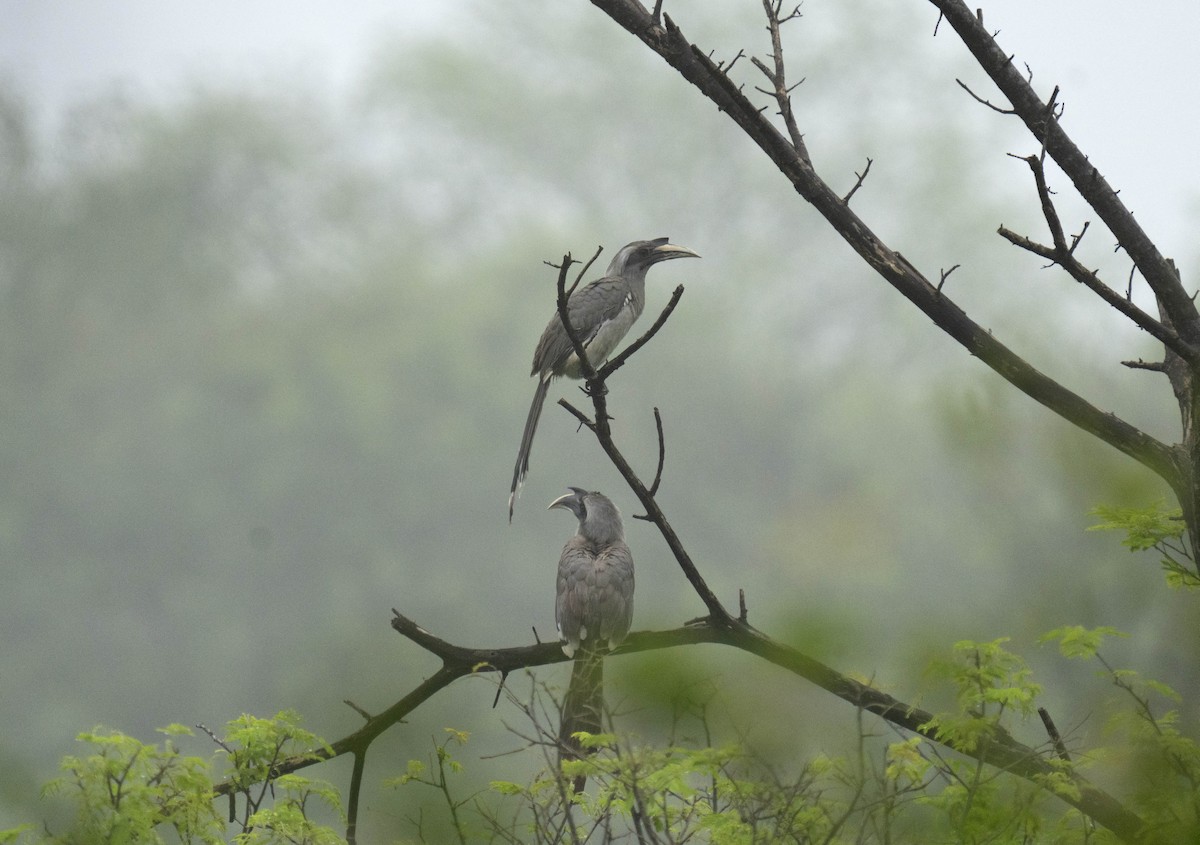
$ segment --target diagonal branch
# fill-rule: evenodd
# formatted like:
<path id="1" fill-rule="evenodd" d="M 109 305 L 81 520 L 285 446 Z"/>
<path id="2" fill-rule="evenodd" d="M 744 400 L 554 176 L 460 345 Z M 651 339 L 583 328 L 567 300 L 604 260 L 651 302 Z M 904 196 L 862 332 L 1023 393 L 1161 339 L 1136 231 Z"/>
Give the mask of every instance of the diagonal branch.
<path id="1" fill-rule="evenodd" d="M 653 338 L 666 322 L 682 297 L 684 290 L 683 285 L 678 285 L 673 292 L 670 299 L 659 316 L 646 332 L 617 355 L 611 358 L 603 365 L 596 376 L 601 380 L 606 379 L 624 365 L 627 360 Z"/>
<path id="2" fill-rule="evenodd" d="M 582 412 L 564 399 L 560 399 L 558 403 L 578 419 L 581 423 L 594 433 L 603 450 L 646 510 L 644 519 L 654 524 L 659 530 L 685 576 L 706 606 L 714 624 L 724 625 L 732 623 L 733 618 L 704 580 L 676 532 L 657 503 L 654 495 L 645 485 L 616 445 L 607 426 L 602 429 Z M 598 418 L 604 413 L 603 394 L 593 392 L 592 397 Z"/>
<path id="3" fill-rule="evenodd" d="M 1196 360 L 1198 350 L 1182 340 L 1177 333 L 1134 304 L 1131 300 L 1102 282 L 1095 272 L 1083 265 L 1074 254 L 1083 233 L 1074 237 L 1068 245 L 1061 221 L 1053 202 L 1046 178 L 1042 158 L 1032 155 L 1021 159 L 1032 169 L 1044 217 L 1051 232 L 1052 246 L 1039 244 L 1002 226 L 998 230 L 999 234 L 1011 243 L 1061 266 L 1071 277 L 1095 293 L 1109 305 L 1124 315 L 1132 322 L 1184 358 Z"/>
<path id="4" fill-rule="evenodd" d="M 701 49 L 689 43 L 670 16 L 664 15 L 664 28 L 654 28 L 648 13 L 636 0 L 590 0 L 650 48 L 717 105 L 764 151 L 798 192 L 873 269 L 931 319 L 940 328 L 1014 386 L 1065 419 L 1142 463 L 1178 490 L 1185 489 L 1173 450 L 1115 415 L 1098 408 L 1030 365 L 968 316 L 954 302 L 919 273 L 905 258 L 885 244 L 815 172 L 810 161 L 799 155 L 794 146 Z M 1038 114 L 1045 118 L 1044 104 L 1038 103 Z M 1139 249 L 1144 261 L 1146 248 Z"/>
<path id="5" fill-rule="evenodd" d="M 1038 96 L 1029 81 L 1014 65 L 964 0 L 929 0 L 952 27 L 983 69 L 1009 101 L 1014 112 L 1068 177 L 1081 196 L 1098 215 L 1130 256 L 1158 299 L 1175 329 L 1190 344 L 1200 342 L 1200 314 L 1181 283 L 1177 274 L 1098 170 L 1068 136 Z"/>

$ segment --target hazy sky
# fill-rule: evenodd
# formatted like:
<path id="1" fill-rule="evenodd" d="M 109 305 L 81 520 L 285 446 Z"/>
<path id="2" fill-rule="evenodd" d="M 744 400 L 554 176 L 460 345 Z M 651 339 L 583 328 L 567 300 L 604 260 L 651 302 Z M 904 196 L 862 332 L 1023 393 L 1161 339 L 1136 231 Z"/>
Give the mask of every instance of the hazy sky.
<path id="1" fill-rule="evenodd" d="M 383 34 L 444 27 L 455 32 L 458 19 L 470 13 L 471 4 L 400 0 L 363 0 L 351 4 L 309 0 L 215 0 L 205 3 L 151 0 L 1 0 L 0 69 L 31 95 L 43 119 L 50 119 L 64 105 L 119 82 L 163 96 L 195 77 L 237 80 L 297 69 L 311 84 L 336 90 L 353 82 Z M 1194 139 L 1200 136 L 1200 55 L 1193 44 L 1200 29 L 1200 4 L 1187 0 L 1137 4 L 1121 0 L 1002 0 L 984 7 L 986 24 L 1000 31 L 1001 44 L 1033 68 L 1039 91 L 1062 85 L 1068 130 L 1095 160 L 1164 249 L 1186 265 L 1195 259 L 1192 219 L 1200 212 L 1200 180 L 1190 163 Z M 665 5 L 681 21 L 713 9 L 712 4 L 674 0 Z M 808 0 L 807 14 L 817 15 L 824 0 Z M 749 15 L 758 13 L 758 2 L 746 0 Z M 611 25 L 597 15 L 597 26 Z"/>

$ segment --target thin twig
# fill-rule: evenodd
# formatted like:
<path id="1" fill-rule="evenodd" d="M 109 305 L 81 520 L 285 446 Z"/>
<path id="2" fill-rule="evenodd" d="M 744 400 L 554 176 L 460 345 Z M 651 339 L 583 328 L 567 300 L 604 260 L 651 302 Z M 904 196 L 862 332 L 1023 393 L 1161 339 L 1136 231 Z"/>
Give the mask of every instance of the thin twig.
<path id="1" fill-rule="evenodd" d="M 866 166 L 860 175 L 856 170 L 855 174 L 858 179 L 852 188 L 842 199 L 844 203 L 848 204 L 850 200 L 857 191 L 862 185 L 871 168 L 873 161 L 870 157 L 866 158 Z"/>
<path id="2" fill-rule="evenodd" d="M 940 271 L 940 276 L 939 281 L 935 289 L 940 293 L 946 281 L 951 274 L 961 266 L 960 264 L 955 264 L 948 269 Z"/>
<path id="3" fill-rule="evenodd" d="M 583 344 L 570 320 L 566 287 L 566 277 L 569 267 L 574 261 L 569 252 L 564 257 L 557 276 L 556 287 L 557 292 L 556 307 L 562 324 L 580 364 L 580 368 L 586 380 L 592 380 L 595 376 L 595 371 L 587 357 L 586 350 Z"/>
<path id="4" fill-rule="evenodd" d="M 647 343 L 660 330 L 675 308 L 683 295 L 684 289 L 682 284 L 676 287 L 670 299 L 659 316 L 646 332 L 616 356 L 612 358 L 596 373 L 595 380 L 599 382 L 603 382 L 624 365 L 627 360 Z"/>
<path id="5" fill-rule="evenodd" d="M 575 290 L 581 282 L 584 276 L 603 251 L 603 245 L 598 245 L 596 252 L 582 265 L 567 293 L 568 298 Z"/>
<path id="6" fill-rule="evenodd" d="M 658 489 L 661 481 L 665 460 L 665 441 L 661 414 L 660 409 L 656 406 L 653 411 L 656 424 L 656 428 L 658 441 L 658 462 L 654 478 L 648 493 L 652 496 L 656 495 Z"/>
<path id="7" fill-rule="evenodd" d="M 1008 115 L 1016 114 L 1014 110 L 1000 107 L 993 104 L 988 100 L 978 95 L 960 79 L 956 79 L 957 84 L 974 99 L 981 104 L 1001 114 Z"/>
<path id="8" fill-rule="evenodd" d="M 803 137 L 799 130 L 791 105 L 790 92 L 803 83 L 804 79 L 792 86 L 787 85 L 780 29 L 782 23 L 799 16 L 799 6 L 788 17 L 780 19 L 781 2 L 772 7 L 770 0 L 762 0 L 771 39 L 774 70 L 768 69 L 765 64 L 756 58 L 751 58 L 753 62 L 772 84 L 773 90 L 765 93 L 769 96 L 773 96 L 778 106 L 794 150 L 801 159 L 808 161 L 809 157 Z"/>
<path id="9" fill-rule="evenodd" d="M 1011 243 L 1061 266 L 1071 277 L 1095 293 L 1108 304 L 1186 360 L 1200 361 L 1200 352 L 1181 339 L 1174 329 L 1155 318 L 1134 304 L 1129 296 L 1124 296 L 1104 283 L 1095 272 L 1083 265 L 1074 255 L 1075 250 L 1088 229 L 1088 223 L 1068 243 L 1046 179 L 1044 163 L 1041 157 L 1033 155 L 1021 157 L 1013 155 L 1027 164 L 1032 172 L 1044 218 L 1050 230 L 1053 245 L 1041 244 L 1001 226 L 997 232 Z"/>

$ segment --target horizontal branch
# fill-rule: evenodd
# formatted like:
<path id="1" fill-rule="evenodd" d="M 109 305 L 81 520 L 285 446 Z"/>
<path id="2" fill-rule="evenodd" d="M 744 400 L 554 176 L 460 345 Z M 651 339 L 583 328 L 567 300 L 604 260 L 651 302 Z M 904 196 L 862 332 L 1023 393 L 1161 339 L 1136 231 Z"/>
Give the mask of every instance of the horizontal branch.
<path id="1" fill-rule="evenodd" d="M 755 655 L 817 685 L 854 706 L 941 745 L 1030 780 L 1060 772 L 1035 749 L 1014 739 L 1007 731 L 998 728 L 988 742 L 964 749 L 938 736 L 928 725 L 934 715 L 841 673 L 798 650 L 774 640 L 742 621 L 716 623 L 706 619 L 672 630 L 632 632 L 611 655 L 616 656 L 706 643 L 726 645 Z M 361 729 L 331 744 L 332 754 L 289 759 L 276 768 L 271 777 L 304 768 L 325 759 L 351 753 L 361 756 L 373 740 L 437 692 L 462 677 L 488 672 L 507 674 L 515 670 L 568 661 L 558 642 L 503 648 L 473 648 L 455 645 L 438 638 L 395 610 L 392 628 L 444 661 L 441 669 L 382 713 L 368 720 Z M 1059 794 L 1062 799 L 1125 838 L 1140 829 L 1141 820 L 1123 807 L 1117 800 L 1076 773 L 1068 773 L 1079 792 L 1079 799 Z M 230 792 L 230 784 L 224 784 L 216 790 L 219 795 Z"/>

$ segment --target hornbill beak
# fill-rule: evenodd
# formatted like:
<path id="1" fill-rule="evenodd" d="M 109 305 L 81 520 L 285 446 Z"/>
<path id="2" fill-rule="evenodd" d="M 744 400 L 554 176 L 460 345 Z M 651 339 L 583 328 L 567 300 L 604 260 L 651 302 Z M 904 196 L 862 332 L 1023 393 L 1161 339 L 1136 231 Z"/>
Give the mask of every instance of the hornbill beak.
<path id="1" fill-rule="evenodd" d="M 572 492 L 564 495 L 554 500 L 548 505 L 547 510 L 551 509 L 560 508 L 569 510 L 579 519 L 583 519 L 583 501 L 588 491 L 581 488 L 573 487 L 568 487 Z"/>
<path id="2" fill-rule="evenodd" d="M 698 253 L 684 246 L 669 243 L 665 243 L 654 248 L 651 254 L 653 259 L 653 263 L 658 263 L 662 261 L 678 258 L 687 257 L 701 257 Z"/>

